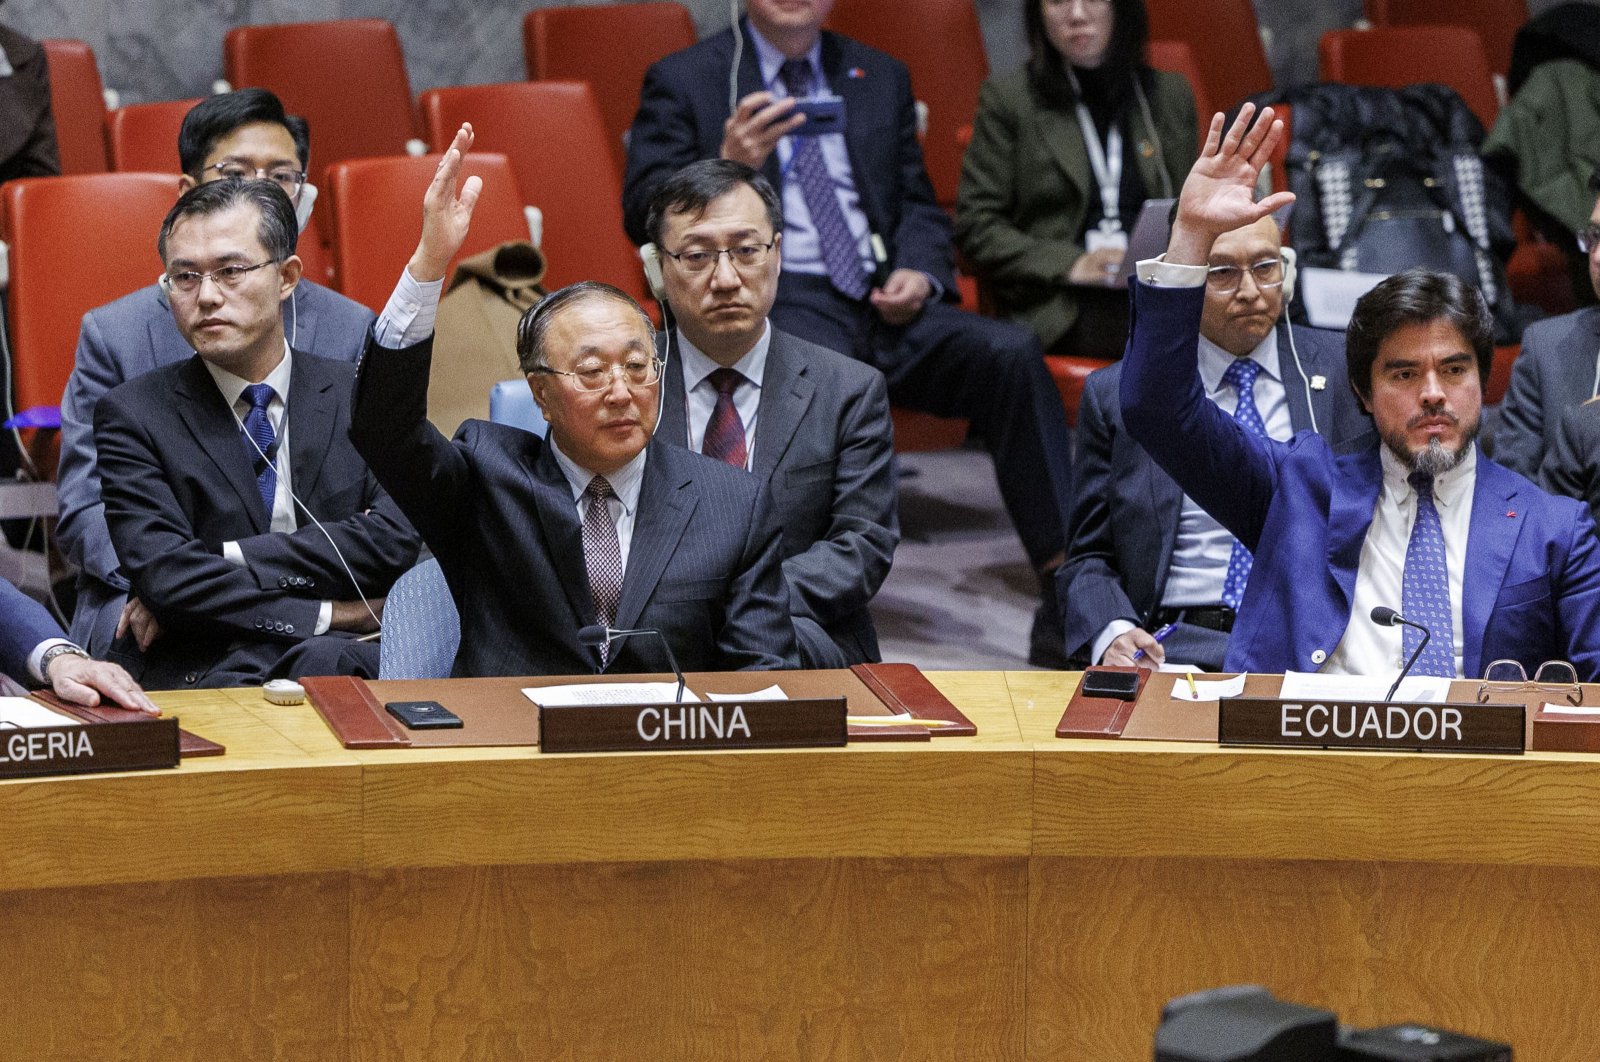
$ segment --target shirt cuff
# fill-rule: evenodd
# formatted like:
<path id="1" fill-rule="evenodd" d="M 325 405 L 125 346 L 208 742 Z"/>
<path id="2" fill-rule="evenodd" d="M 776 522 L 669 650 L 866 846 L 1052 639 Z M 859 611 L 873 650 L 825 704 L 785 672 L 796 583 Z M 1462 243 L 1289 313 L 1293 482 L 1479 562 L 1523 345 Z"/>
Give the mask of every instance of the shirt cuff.
<path id="1" fill-rule="evenodd" d="M 1207 266 L 1167 263 L 1162 256 L 1143 260 L 1137 263 L 1136 271 L 1139 279 L 1148 285 L 1171 288 L 1190 288 L 1204 285 L 1209 271 Z"/>
<path id="2" fill-rule="evenodd" d="M 61 638 L 49 638 L 39 643 L 28 656 L 27 667 L 29 673 L 35 682 L 42 684 L 47 682 L 41 667 L 43 655 L 50 649 L 56 646 L 65 645 L 77 648 L 76 644 L 67 639 Z"/>
<path id="3" fill-rule="evenodd" d="M 230 540 L 224 542 L 222 548 L 222 555 L 224 559 L 242 568 L 248 565 L 237 541 Z"/>
<path id="4" fill-rule="evenodd" d="M 374 328 L 374 337 L 380 346 L 391 349 L 397 349 L 412 345 L 433 333 L 444 280 L 422 282 L 415 279 L 406 267 L 402 269 L 399 280 Z"/>
<path id="5" fill-rule="evenodd" d="M 1094 640 L 1091 644 L 1090 660 L 1095 664 L 1100 664 L 1106 651 L 1114 640 L 1122 634 L 1138 628 L 1136 624 L 1124 619 L 1118 619 L 1110 622 Z"/>
<path id="6" fill-rule="evenodd" d="M 331 625 L 333 602 L 326 600 L 320 603 L 318 616 L 313 633 L 317 635 L 322 635 L 327 633 Z"/>
<path id="7" fill-rule="evenodd" d="M 942 301 L 945 291 L 944 286 L 931 274 L 924 272 L 923 275 L 928 280 L 931 291 L 927 301 L 930 302 L 937 302 Z"/>

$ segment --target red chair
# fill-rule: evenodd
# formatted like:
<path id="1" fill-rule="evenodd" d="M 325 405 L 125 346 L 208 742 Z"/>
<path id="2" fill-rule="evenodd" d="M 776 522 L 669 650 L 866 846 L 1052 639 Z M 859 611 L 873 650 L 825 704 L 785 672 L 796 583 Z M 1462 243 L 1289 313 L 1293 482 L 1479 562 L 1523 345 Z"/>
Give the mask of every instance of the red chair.
<path id="1" fill-rule="evenodd" d="M 1470 27 L 1479 33 L 1491 70 L 1505 76 L 1509 71 L 1515 34 L 1528 20 L 1526 0 L 1366 0 L 1367 18 L 1376 26 L 1407 26 L 1423 24 L 1444 24 Z"/>
<path id="2" fill-rule="evenodd" d="M 638 109 L 643 79 L 650 65 L 669 54 L 695 44 L 696 34 L 690 14 L 681 3 L 654 2 L 538 8 L 524 16 L 523 29 L 526 68 L 530 79 L 586 81 L 591 85 L 603 121 L 608 147 L 621 174 L 625 163 L 624 138 Z"/>
<path id="3" fill-rule="evenodd" d="M 956 448 L 964 443 L 970 427 L 968 420 L 956 418 L 944 418 L 928 413 L 891 406 L 891 414 L 895 451 L 901 453 L 924 452 Z"/>
<path id="4" fill-rule="evenodd" d="M 72 368 L 81 318 L 89 310 L 150 284 L 162 269 L 156 246 L 160 225 L 177 197 L 177 178 L 171 174 L 121 173 L 23 179 L 9 182 L 0 191 L 5 203 L 11 282 L 9 301 L 16 409 L 59 405 Z"/>
<path id="5" fill-rule="evenodd" d="M 202 101 L 196 98 L 171 101 L 131 105 L 117 108 L 106 115 L 105 128 L 110 154 L 111 170 L 119 172 L 181 172 L 177 146 L 179 133 L 184 118 L 192 107 Z"/>
<path id="6" fill-rule="evenodd" d="M 990 71 L 973 0 L 922 0 L 911 9 L 901 0 L 838 0 L 826 23 L 827 28 L 859 40 L 892 55 L 909 66 L 916 98 L 927 106 L 927 131 L 922 143 L 926 168 L 940 203 L 951 208 L 955 202 L 964 147 L 960 132 L 971 127 L 975 116 L 979 89 Z"/>
<path id="7" fill-rule="evenodd" d="M 543 215 L 542 249 L 547 263 L 546 286 L 552 289 L 580 280 L 601 280 L 623 289 L 646 306 L 650 299 L 636 252 L 622 228 L 621 181 L 606 149 L 607 136 L 591 85 L 583 82 L 543 81 L 443 88 L 424 92 L 421 103 L 430 147 L 442 152 L 464 120 L 472 122 L 477 136 L 474 148 L 502 153 L 509 159 L 525 202 L 538 207 Z"/>
<path id="8" fill-rule="evenodd" d="M 106 108 L 102 83 L 93 51 L 83 41 L 54 39 L 41 41 L 45 51 L 50 80 L 52 114 L 54 118 L 62 173 L 66 175 L 104 173 L 108 169 L 104 130 Z"/>
<path id="9" fill-rule="evenodd" d="M 224 75 L 234 87 L 265 87 L 279 96 L 290 113 L 306 117 L 312 133 L 312 180 L 321 183 L 321 174 L 332 164 L 349 158 L 391 155 L 406 152 L 408 142 L 420 135 L 400 43 L 392 22 L 366 19 L 273 25 L 242 26 L 229 30 L 224 39 Z"/>
<path id="10" fill-rule="evenodd" d="M 1493 125 L 1499 110 L 1492 74 L 1476 31 L 1458 25 L 1431 25 L 1331 31 L 1324 34 L 1319 42 L 1320 74 L 1323 81 L 1393 88 L 1432 82 L 1446 85 L 1460 95 L 1486 129 Z"/>
<path id="11" fill-rule="evenodd" d="M 1192 48 L 1186 42 L 1173 40 L 1150 40 L 1146 46 L 1146 60 L 1152 68 L 1184 77 L 1189 84 L 1195 103 L 1197 126 L 1197 144 L 1202 143 L 1211 118 L 1215 112 Z"/>
<path id="12" fill-rule="evenodd" d="M 1107 360 L 1067 355 L 1045 355 L 1046 366 L 1060 393 L 1069 426 L 1075 428 L 1086 378 L 1093 372 L 1113 363 Z"/>
<path id="13" fill-rule="evenodd" d="M 1231 108 L 1247 96 L 1273 88 L 1272 74 L 1260 37 L 1252 0 L 1147 0 L 1150 39 L 1184 41 L 1192 49 L 1210 106 L 1224 111 Z"/>
<path id="14" fill-rule="evenodd" d="M 423 195 L 439 165 L 439 154 L 346 160 L 329 166 L 326 202 L 331 209 L 333 258 L 342 293 L 380 313 L 421 235 Z M 522 207 L 523 200 L 509 161 L 503 154 L 471 153 L 465 159 L 464 174 L 483 177 L 484 186 L 465 245 L 451 264 L 510 240 L 528 239 L 528 229 Z"/>

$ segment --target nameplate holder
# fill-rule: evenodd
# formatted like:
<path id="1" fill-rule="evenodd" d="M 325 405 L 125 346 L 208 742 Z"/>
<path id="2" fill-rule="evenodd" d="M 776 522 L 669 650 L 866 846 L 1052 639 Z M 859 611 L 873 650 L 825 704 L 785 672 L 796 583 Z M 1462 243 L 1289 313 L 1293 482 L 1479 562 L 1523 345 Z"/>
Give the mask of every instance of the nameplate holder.
<path id="1" fill-rule="evenodd" d="M 1218 740 L 1220 744 L 1327 749 L 1349 748 L 1370 750 L 1518 754 L 1524 752 L 1525 705 L 1501 704 L 1341 701 L 1309 699 L 1224 698 L 1219 701 Z"/>
<path id="2" fill-rule="evenodd" d="M 839 747 L 847 744 L 846 701 L 843 697 L 814 699 L 688 702 L 623 705 L 540 706 L 540 751 L 555 753 L 588 752 L 657 752 L 696 749 L 749 749 Z"/>
<path id="3" fill-rule="evenodd" d="M 179 765 L 179 729 L 175 717 L 140 721 L 73 726 L 54 726 L 20 729 L 0 728 L 0 778 L 6 778 L 168 768 Z"/>

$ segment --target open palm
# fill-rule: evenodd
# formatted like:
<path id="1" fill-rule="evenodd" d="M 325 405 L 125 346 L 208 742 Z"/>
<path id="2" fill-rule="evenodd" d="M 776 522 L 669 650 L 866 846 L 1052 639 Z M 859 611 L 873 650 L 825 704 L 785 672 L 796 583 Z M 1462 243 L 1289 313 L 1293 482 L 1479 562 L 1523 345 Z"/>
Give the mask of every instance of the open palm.
<path id="1" fill-rule="evenodd" d="M 1255 107 L 1247 102 L 1224 136 L 1224 115 L 1214 115 L 1201 153 L 1182 186 L 1179 199 L 1179 216 L 1187 227 L 1215 236 L 1251 224 L 1294 201 L 1294 194 L 1280 191 L 1257 202 L 1253 196 L 1260 173 L 1283 134 L 1283 126 L 1268 106 L 1254 123 Z"/>

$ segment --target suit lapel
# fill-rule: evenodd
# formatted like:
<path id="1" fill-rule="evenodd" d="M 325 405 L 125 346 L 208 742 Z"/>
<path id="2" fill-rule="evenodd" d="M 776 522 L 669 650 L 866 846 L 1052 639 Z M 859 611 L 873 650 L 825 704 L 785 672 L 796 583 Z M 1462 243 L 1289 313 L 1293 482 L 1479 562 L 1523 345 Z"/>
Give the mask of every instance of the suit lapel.
<path id="1" fill-rule="evenodd" d="M 770 480 L 780 460 L 789 447 L 813 397 L 815 386 L 806 375 L 806 366 L 794 363 L 785 338 L 774 330 L 767 358 L 759 400 L 753 471 L 765 482 Z"/>
<path id="2" fill-rule="evenodd" d="M 215 466 L 237 495 L 255 533 L 266 533 L 270 527 L 270 516 L 262 502 L 253 469 L 240 434 L 241 429 L 201 358 L 196 353 L 184 366 L 175 394 L 180 419 L 193 438 L 198 448 Z"/>
<path id="3" fill-rule="evenodd" d="M 1086 147 L 1075 114 L 1050 107 L 1039 107 L 1038 112 L 1038 124 L 1044 143 L 1073 186 L 1085 190 L 1086 201 L 1098 202 L 1096 187 Z"/>
<path id="4" fill-rule="evenodd" d="M 678 360 L 667 363 L 663 371 L 663 392 L 661 416 L 654 435 L 669 443 L 685 448 L 689 446 L 686 410 L 686 396 L 683 377 L 681 354 Z"/>
<path id="5" fill-rule="evenodd" d="M 1160 608 L 1167 578 L 1175 551 L 1177 535 L 1182 513 L 1183 493 L 1176 483 L 1149 458 L 1140 463 L 1140 474 L 1145 478 L 1150 501 L 1149 510 L 1160 538 L 1156 555 L 1157 567 L 1152 584 L 1156 592 L 1152 610 Z"/>
<path id="6" fill-rule="evenodd" d="M 1298 359 L 1289 336 L 1289 326 L 1286 322 L 1277 332 L 1279 338 L 1278 347 L 1279 374 L 1283 384 L 1293 432 L 1313 430 L 1313 419 L 1317 425 L 1331 425 L 1331 413 L 1326 388 L 1311 392 L 1311 405 L 1307 400 L 1308 380 L 1316 374 L 1316 362 L 1310 354 Z M 1300 370 L 1305 370 L 1306 379 L 1301 379 Z M 1316 417 L 1311 416 L 1314 408 Z"/>
<path id="7" fill-rule="evenodd" d="M 1471 571 L 1462 573 L 1463 672 L 1468 678 L 1481 674 L 1483 639 L 1489 617 L 1503 584 L 1524 520 L 1513 500 L 1520 491 L 1516 478 L 1480 454 L 1477 464 L 1466 554 Z"/>
<path id="8" fill-rule="evenodd" d="M 830 32 L 823 32 L 821 39 L 820 63 L 829 90 L 843 99 L 846 115 L 869 114 L 879 109 L 882 97 L 877 84 L 859 68 L 846 67 L 840 37 Z M 885 154 L 886 146 L 880 143 L 863 143 L 860 138 L 871 135 L 872 123 L 847 119 L 844 137 L 861 209 L 866 216 L 872 231 L 892 241 L 888 216 L 878 201 L 878 191 L 870 177 L 872 170 L 864 165 L 864 161 Z M 852 70 L 858 70 L 861 76 L 851 76 Z"/>
<path id="9" fill-rule="evenodd" d="M 755 45 L 748 28 L 748 19 L 742 17 L 733 31 L 743 35 L 743 51 L 737 75 L 737 98 L 741 99 L 764 88 Z M 782 185 L 782 174 L 778 163 L 777 152 L 773 150 L 761 168 L 761 172 L 773 186 L 781 191 Z M 732 60 L 732 39 L 729 38 L 729 60 Z M 724 76 L 719 94 L 726 89 L 726 80 Z"/>
<path id="10" fill-rule="evenodd" d="M 1354 592 L 1361 551 L 1371 525 L 1374 507 L 1383 481 L 1378 447 L 1374 445 L 1360 452 L 1336 459 L 1330 491 L 1328 527 L 1328 559 L 1331 573 L 1344 596 L 1337 614 L 1346 622 Z"/>
<path id="11" fill-rule="evenodd" d="M 569 484 L 548 445 L 541 445 L 537 454 L 525 463 L 535 514 L 547 543 L 552 565 L 566 595 L 572 616 L 581 621 L 573 627 L 595 621 L 597 617 L 585 561 L 579 520 Z M 585 650 L 592 655 L 598 667 L 598 654 L 593 650 Z"/>
<path id="12" fill-rule="evenodd" d="M 673 454 L 660 444 L 651 443 L 645 467 L 616 623 L 621 628 L 634 627 L 654 591 L 695 509 L 696 498 L 682 488 L 692 483 L 692 476 L 674 465 Z"/>
<path id="13" fill-rule="evenodd" d="M 287 404 L 291 481 L 297 494 L 304 499 L 312 498 L 332 442 L 334 428 L 338 420 L 338 398 L 329 379 L 320 371 L 321 367 L 300 351 L 295 350 Z"/>

